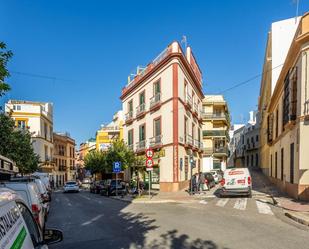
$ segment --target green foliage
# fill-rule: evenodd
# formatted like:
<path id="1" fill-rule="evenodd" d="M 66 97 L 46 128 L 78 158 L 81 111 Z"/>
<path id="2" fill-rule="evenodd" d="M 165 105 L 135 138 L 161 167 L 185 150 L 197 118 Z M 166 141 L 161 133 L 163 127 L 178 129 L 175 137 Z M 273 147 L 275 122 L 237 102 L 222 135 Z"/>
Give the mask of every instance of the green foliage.
<path id="1" fill-rule="evenodd" d="M 6 50 L 6 44 L 2 42 L 0 42 L 0 97 L 4 95 L 6 92 L 10 90 L 10 86 L 4 81 L 5 79 L 6 78 L 10 76 L 10 75 L 7 69 L 7 64 L 10 58 L 12 57 L 13 53 L 10 51 Z"/>
<path id="2" fill-rule="evenodd" d="M 91 174 L 97 173 L 101 173 L 105 171 L 106 167 L 106 153 L 104 152 L 94 150 L 90 152 L 86 155 L 84 160 L 85 166 L 86 169 L 91 171 L 93 173 Z"/>
<path id="3" fill-rule="evenodd" d="M 108 170 L 111 171 L 112 169 L 113 162 L 118 161 L 122 162 L 122 169 L 125 169 L 129 167 L 132 167 L 135 161 L 135 155 L 133 151 L 129 149 L 127 145 L 125 144 L 123 140 L 114 140 L 112 144 L 107 153 L 107 160 Z"/>
<path id="4" fill-rule="evenodd" d="M 129 167 L 134 166 L 133 165 L 135 161 L 135 156 L 134 152 L 130 150 L 123 140 L 117 140 L 112 143 L 112 144 L 110 148 L 106 152 L 96 151 L 92 151 L 86 155 L 85 159 L 84 160 L 85 164 L 85 168 L 89 170 L 93 173 L 112 172 L 112 168 L 113 162 L 118 161 L 122 162 L 122 169 L 125 169 Z"/>
<path id="5" fill-rule="evenodd" d="M 17 167 L 19 168 L 19 172 L 23 174 L 31 173 L 37 170 L 39 161 L 39 156 L 34 153 L 33 148 L 31 142 L 31 134 L 26 130 L 20 130 L 15 128 L 13 119 L 9 116 L 2 113 L 0 113 L 0 154 L 4 156 L 9 158 L 15 162 Z"/>

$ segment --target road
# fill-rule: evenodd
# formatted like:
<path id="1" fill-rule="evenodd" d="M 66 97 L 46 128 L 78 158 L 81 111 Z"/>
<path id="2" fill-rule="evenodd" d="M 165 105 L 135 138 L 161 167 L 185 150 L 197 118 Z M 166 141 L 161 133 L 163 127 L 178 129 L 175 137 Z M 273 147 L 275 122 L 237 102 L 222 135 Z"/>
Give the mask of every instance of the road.
<path id="1" fill-rule="evenodd" d="M 285 248 L 308 248 L 309 232 L 307 228 L 295 224 L 283 215 L 280 209 L 258 204 L 254 199 L 235 198 L 231 199 L 204 199 L 200 203 L 182 204 L 171 203 L 161 204 L 132 204 L 85 192 L 66 194 L 59 192 L 54 195 L 47 227 L 56 227 L 62 229 L 64 234 L 63 242 L 50 246 L 53 249 L 75 249 L 130 248 L 199 248 L 216 249 L 223 248 L 227 249 L 258 248 L 280 249 Z"/>

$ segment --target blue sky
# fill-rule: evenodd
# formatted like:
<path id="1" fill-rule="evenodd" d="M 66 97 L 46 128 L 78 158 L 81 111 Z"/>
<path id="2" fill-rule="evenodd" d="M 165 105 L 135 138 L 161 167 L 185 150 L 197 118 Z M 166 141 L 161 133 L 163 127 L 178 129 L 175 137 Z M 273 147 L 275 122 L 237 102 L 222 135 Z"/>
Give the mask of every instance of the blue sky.
<path id="1" fill-rule="evenodd" d="M 137 65 L 145 65 L 154 58 L 173 40 L 181 40 L 182 35 L 186 35 L 203 73 L 205 94 L 214 94 L 261 73 L 267 34 L 272 22 L 295 16 L 296 6 L 292 0 L 257 0 L 243 1 L 239 0 L 185 1 L 68 1 L 64 0 L 44 1 L 1 1 L 0 37 L 15 54 L 8 66 L 12 73 L 8 81 L 13 89 L 5 98 L 0 99 L 1 106 L 8 98 L 54 102 L 54 126 L 56 131 L 69 131 L 78 144 L 94 135 L 100 124 L 109 122 L 116 111 L 121 108 L 120 95 L 122 87 L 126 84 L 128 74 L 134 71 Z M 256 108 L 259 91 L 260 79 L 256 79 L 245 85 L 225 93 L 232 116 L 232 121 L 236 123 L 247 120 L 249 110 Z M 309 1 L 300 0 L 299 14 L 309 11 Z M 48 76 L 57 78 L 53 79 L 24 76 L 15 72 Z"/>

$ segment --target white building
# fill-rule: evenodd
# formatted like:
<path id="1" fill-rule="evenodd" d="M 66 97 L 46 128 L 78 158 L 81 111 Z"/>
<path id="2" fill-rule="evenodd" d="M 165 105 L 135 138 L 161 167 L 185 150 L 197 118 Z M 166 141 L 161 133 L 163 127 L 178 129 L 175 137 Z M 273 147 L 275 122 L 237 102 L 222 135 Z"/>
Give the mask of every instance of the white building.
<path id="1" fill-rule="evenodd" d="M 148 183 L 148 175 L 145 169 L 145 149 L 149 147 L 153 148 L 155 152 L 154 159 L 154 165 L 150 180 L 152 188 L 158 188 L 162 191 L 176 191 L 188 187 L 191 176 L 190 157 L 196 162 L 196 166 L 193 170 L 193 173 L 200 171 L 202 155 L 202 119 L 201 114 L 203 94 L 202 89 L 202 75 L 194 56 L 189 46 L 184 53 L 178 42 L 173 42 L 158 56 L 144 68 L 139 68 L 136 75 L 122 91 L 121 97 L 125 116 L 124 135 L 124 139 L 130 147 L 140 157 L 142 164 L 136 167 L 144 181 Z"/>
<path id="2" fill-rule="evenodd" d="M 53 107 L 52 103 L 35 102 L 31 101 L 9 100 L 5 105 L 5 112 L 10 114 L 11 117 L 15 120 L 15 124 L 17 128 L 24 129 L 28 129 L 30 132 L 32 137 L 34 152 L 39 155 L 40 159 L 40 165 L 43 171 L 51 173 L 53 168 Z"/>

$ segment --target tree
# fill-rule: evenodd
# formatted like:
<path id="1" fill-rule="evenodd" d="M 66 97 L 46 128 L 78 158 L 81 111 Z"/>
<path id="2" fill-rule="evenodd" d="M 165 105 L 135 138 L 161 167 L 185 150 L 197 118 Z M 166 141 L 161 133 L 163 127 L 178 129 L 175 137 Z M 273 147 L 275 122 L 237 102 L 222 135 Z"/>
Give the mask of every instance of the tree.
<path id="1" fill-rule="evenodd" d="M 112 172 L 112 166 L 114 161 L 120 161 L 122 165 L 122 169 L 126 169 L 127 168 L 132 167 L 135 161 L 135 155 L 133 151 L 129 149 L 129 147 L 125 144 L 123 140 L 115 140 L 109 148 L 107 152 L 107 169 Z"/>
<path id="2" fill-rule="evenodd" d="M 6 78 L 10 76 L 10 75 L 7 69 L 7 64 L 9 60 L 13 55 L 12 51 L 6 50 L 6 44 L 2 42 L 0 42 L 0 97 L 2 97 L 6 92 L 10 90 L 10 86 L 4 81 L 5 79 Z"/>
<path id="3" fill-rule="evenodd" d="M 32 173 L 38 169 L 39 157 L 38 155 L 34 153 L 31 140 L 31 133 L 27 130 L 16 129 L 14 125 L 14 120 L 10 116 L 0 112 L 0 154 L 4 156 L 9 158 L 15 162 L 17 167 L 19 168 L 19 172 L 23 174 Z"/>
<path id="4" fill-rule="evenodd" d="M 85 167 L 86 169 L 91 171 L 92 174 L 101 173 L 105 171 L 106 165 L 106 154 L 105 152 L 97 151 L 96 150 L 88 153 L 85 157 L 84 161 Z"/>

